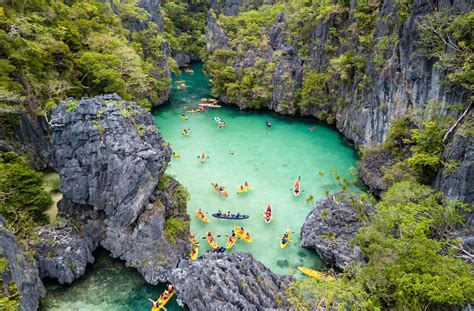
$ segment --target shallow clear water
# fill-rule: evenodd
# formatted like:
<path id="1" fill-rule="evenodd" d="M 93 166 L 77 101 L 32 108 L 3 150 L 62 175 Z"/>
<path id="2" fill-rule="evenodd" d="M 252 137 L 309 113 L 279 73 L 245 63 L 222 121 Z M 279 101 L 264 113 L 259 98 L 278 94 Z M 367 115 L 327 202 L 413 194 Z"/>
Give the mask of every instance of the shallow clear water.
<path id="1" fill-rule="evenodd" d="M 46 310 L 57 311 L 61 310 L 82 311 L 147 311 L 151 310 L 151 304 L 146 300 L 146 296 L 155 299 L 164 291 L 166 285 L 156 286 L 147 285 L 144 281 L 142 276 L 134 269 L 126 268 L 123 261 L 110 258 L 105 250 L 101 249 L 95 253 L 96 262 L 88 268 L 87 273 L 81 278 L 77 280 L 70 286 L 61 285 L 53 281 L 45 283 L 48 293 L 47 297 L 42 302 L 40 310 Z M 173 297 L 165 307 L 169 310 L 183 310 L 176 304 L 176 297 Z"/>
<path id="2" fill-rule="evenodd" d="M 153 112 L 155 123 L 165 138 L 182 157 L 173 159 L 166 173 L 175 175 L 180 182 L 187 187 L 191 195 L 188 211 L 192 218 L 191 227 L 192 233 L 202 238 L 208 229 L 215 234 L 220 245 L 225 246 L 226 237 L 235 225 L 244 226 L 252 235 L 254 242 L 250 244 L 239 241 L 231 251 L 248 251 L 277 274 L 291 274 L 301 265 L 318 269 L 322 265 L 316 253 L 300 248 L 300 229 L 311 208 L 306 202 L 307 195 L 313 195 L 316 200 L 323 198 L 326 191 L 339 191 L 338 187 L 329 176 L 329 171 L 336 170 L 342 177 L 350 177 L 350 168 L 356 165 L 357 155 L 335 130 L 310 120 L 299 120 L 282 117 L 270 112 L 244 112 L 232 107 L 209 108 L 207 112 L 188 113 L 188 120 L 182 120 L 180 115 L 190 108 L 196 108 L 201 97 L 209 97 L 208 78 L 202 73 L 202 64 L 194 64 L 194 74 L 185 73 L 173 79 L 173 93 L 170 103 Z M 250 215 L 249 219 L 241 221 L 216 219 L 210 215 L 220 210 Z M 279 239 L 287 227 L 294 231 L 288 248 L 280 249 Z M 263 214 L 268 202 L 273 205 L 273 221 L 269 224 L 264 223 Z M 229 197 L 220 196 L 210 184 L 212 181 L 225 186 L 229 193 Z M 298 197 L 294 197 L 291 190 L 297 177 L 301 176 L 302 194 Z M 205 224 L 194 216 L 199 207 L 207 214 L 211 223 Z M 236 195 L 236 189 L 246 180 L 253 186 L 247 193 Z M 218 129 L 214 117 L 222 118 L 227 124 L 224 129 Z M 184 80 L 188 87 L 178 91 L 176 80 Z M 209 158 L 204 164 L 197 158 L 204 151 Z M 202 239 L 200 254 L 211 247 Z M 190 134 L 187 138 L 181 134 L 184 128 L 190 128 Z M 273 126 L 267 129 L 265 121 L 270 120 Z M 325 176 L 319 176 L 320 171 L 325 172 Z M 309 131 L 310 127 L 315 127 L 316 131 Z"/>

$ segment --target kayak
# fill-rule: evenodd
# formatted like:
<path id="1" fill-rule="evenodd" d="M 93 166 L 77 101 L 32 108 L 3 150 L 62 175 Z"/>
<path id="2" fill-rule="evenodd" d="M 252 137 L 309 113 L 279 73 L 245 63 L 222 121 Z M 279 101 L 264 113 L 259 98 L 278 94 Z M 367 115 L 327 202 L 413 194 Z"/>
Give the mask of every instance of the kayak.
<path id="1" fill-rule="evenodd" d="M 195 113 L 200 112 L 202 111 L 199 109 L 190 109 L 185 112 L 191 113 Z"/>
<path id="2" fill-rule="evenodd" d="M 246 185 L 248 186 L 242 185 L 241 186 L 237 191 L 237 194 L 243 193 L 248 191 L 250 189 L 251 185 L 249 184 Z"/>
<path id="3" fill-rule="evenodd" d="M 239 237 L 241 239 L 249 243 L 252 243 L 253 241 L 249 234 L 245 231 L 245 229 L 242 230 L 239 226 L 234 226 L 234 230 Z"/>
<path id="4" fill-rule="evenodd" d="M 198 253 L 199 249 L 197 246 L 196 248 L 192 248 L 190 255 L 190 258 L 194 261 L 195 259 L 196 261 L 198 257 Z"/>
<path id="5" fill-rule="evenodd" d="M 215 183 L 211 183 L 211 184 L 217 192 L 221 194 L 222 195 L 227 197 L 228 196 L 228 192 L 224 190 L 220 190 L 216 185 Z"/>
<path id="6" fill-rule="evenodd" d="M 282 239 L 280 241 L 280 246 L 282 249 L 286 247 L 288 244 L 290 240 L 291 236 L 291 231 L 292 230 L 288 229 L 286 231 L 288 234 L 288 236 L 285 244 L 284 242 L 283 244 L 282 240 L 284 236 L 285 235 L 282 235 Z"/>
<path id="7" fill-rule="evenodd" d="M 203 162 L 205 162 L 207 159 L 207 157 L 203 152 L 200 157 L 200 161 Z"/>
<path id="8" fill-rule="evenodd" d="M 301 192 L 300 187 L 300 178 L 298 178 L 295 182 L 293 189 L 293 193 L 296 197 L 300 195 Z"/>
<path id="9" fill-rule="evenodd" d="M 211 232 L 208 231 L 206 234 L 206 239 L 209 245 L 214 249 L 218 248 L 219 247 L 217 242 Z"/>
<path id="10" fill-rule="evenodd" d="M 188 120 L 188 116 L 185 115 L 181 115 L 181 119 L 184 120 Z"/>
<path id="11" fill-rule="evenodd" d="M 199 210 L 195 210 L 197 211 L 195 212 L 197 217 L 202 221 L 206 223 L 209 223 L 209 220 L 204 213 L 204 212 L 201 211 L 200 213 Z"/>
<path id="12" fill-rule="evenodd" d="M 322 273 L 318 271 L 313 270 L 308 268 L 302 267 L 298 267 L 298 268 L 302 273 L 311 277 L 323 280 L 329 281 L 333 281 L 336 279 L 330 275 L 326 275 L 326 276 Z"/>
<path id="13" fill-rule="evenodd" d="M 160 302 L 159 303 L 158 307 L 152 307 L 151 311 L 157 311 L 163 309 L 164 307 L 167 303 L 172 297 L 174 295 L 174 291 L 168 295 L 167 299 L 163 300 L 160 298 L 158 302 Z"/>
<path id="14" fill-rule="evenodd" d="M 180 158 L 181 156 L 181 154 L 179 153 L 174 152 L 174 154 L 173 152 L 171 156 L 174 158 Z"/>
<path id="15" fill-rule="evenodd" d="M 271 222 L 272 218 L 272 205 L 270 204 L 269 203 L 265 211 L 264 215 L 264 219 L 267 224 Z M 266 212 L 269 211 L 270 211 L 270 215 L 267 219 L 266 215 Z"/>
<path id="16" fill-rule="evenodd" d="M 212 216 L 220 219 L 237 220 L 242 220 L 247 219 L 250 217 L 247 215 L 243 215 L 231 214 L 231 217 L 228 217 L 227 214 L 223 214 L 215 213 L 216 214 L 212 214 Z"/>
<path id="17" fill-rule="evenodd" d="M 192 245 L 200 246 L 199 245 L 200 243 L 199 242 L 195 236 L 190 232 L 189 235 L 189 239 Z"/>
<path id="18" fill-rule="evenodd" d="M 233 236 L 230 236 L 227 241 L 226 244 L 226 249 L 231 249 L 235 244 L 237 240 L 237 236 L 231 237 Z"/>
<path id="19" fill-rule="evenodd" d="M 183 131 L 182 134 L 184 136 L 189 136 L 189 132 Z"/>

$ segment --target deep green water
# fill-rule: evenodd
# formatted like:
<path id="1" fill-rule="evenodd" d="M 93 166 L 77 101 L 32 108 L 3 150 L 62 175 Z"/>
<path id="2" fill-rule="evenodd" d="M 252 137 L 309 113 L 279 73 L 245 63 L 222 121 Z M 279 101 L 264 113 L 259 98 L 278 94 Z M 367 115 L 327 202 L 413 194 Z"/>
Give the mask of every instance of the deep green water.
<path id="1" fill-rule="evenodd" d="M 234 225 L 244 226 L 253 236 L 253 245 L 239 241 L 231 251 L 249 251 L 273 271 L 282 274 L 292 274 L 299 265 L 320 269 L 320 261 L 315 253 L 301 248 L 299 234 L 302 225 L 311 208 L 305 201 L 310 194 L 317 200 L 323 198 L 326 191 L 339 191 L 338 187 L 330 177 L 329 171 L 336 170 L 342 177 L 350 177 L 350 168 L 356 165 L 357 155 L 335 130 L 309 120 L 299 120 L 282 117 L 270 112 L 244 112 L 232 107 L 209 108 L 207 112 L 188 113 L 188 120 L 182 120 L 180 115 L 190 108 L 196 108 L 200 98 L 209 96 L 208 78 L 202 73 L 202 64 L 194 64 L 194 74 L 185 73 L 173 79 L 173 93 L 170 103 L 153 112 L 156 125 L 173 148 L 182 157 L 173 159 L 167 172 L 174 175 L 189 191 L 192 196 L 187 209 L 192 218 L 191 232 L 202 238 L 207 230 L 222 236 L 216 240 L 223 246 Z M 237 212 L 251 216 L 248 220 L 240 221 L 219 220 L 210 216 L 219 210 Z M 292 241 L 287 248 L 282 250 L 279 245 L 279 238 L 288 227 L 293 231 Z M 266 224 L 263 219 L 263 213 L 268 203 L 272 204 L 274 213 L 272 223 Z M 298 197 L 294 197 L 291 190 L 297 177 L 301 176 L 303 193 Z M 229 190 L 229 197 L 220 196 L 211 186 L 210 182 L 217 182 Z M 207 213 L 211 223 L 205 224 L 194 216 L 198 207 Z M 236 189 L 246 180 L 253 186 L 249 192 L 237 196 Z M 222 118 L 228 125 L 223 129 L 218 129 L 214 117 Z M 188 87 L 178 91 L 176 80 L 184 80 Z M 210 158 L 202 164 L 197 157 L 204 151 Z M 211 248 L 202 239 L 200 253 Z M 184 128 L 190 128 L 190 134 L 187 138 L 181 134 Z M 269 119 L 273 126 L 268 129 L 264 123 Z M 309 131 L 310 127 L 315 127 L 316 131 Z M 324 172 L 324 177 L 318 174 Z"/>
<path id="2" fill-rule="evenodd" d="M 157 286 L 148 285 L 144 282 L 143 278 L 136 270 L 132 269 L 126 268 L 123 261 L 110 258 L 105 250 L 101 249 L 95 253 L 96 261 L 88 269 L 86 274 L 69 286 L 61 285 L 54 281 L 45 283 L 48 293 L 47 297 L 43 300 L 40 310 L 48 310 L 61 311 L 65 310 L 78 311 L 151 311 L 151 303 L 146 300 L 146 296 L 155 299 L 165 290 L 165 285 Z M 175 297 L 165 306 L 169 310 L 183 310 L 176 304 L 176 298 Z"/>
<path id="3" fill-rule="evenodd" d="M 316 253 L 300 248 L 299 230 L 311 208 L 305 201 L 309 194 L 313 195 L 316 201 L 324 196 L 325 191 L 338 191 L 338 187 L 329 176 L 329 171 L 336 170 L 341 176 L 349 177 L 350 168 L 355 166 L 357 157 L 354 151 L 335 130 L 309 120 L 298 120 L 282 117 L 270 112 L 243 112 L 231 107 L 223 107 L 202 113 L 188 114 L 189 118 L 186 122 L 179 117 L 187 108 L 196 106 L 200 98 L 209 96 L 208 78 L 202 73 L 202 65 L 196 64 L 191 67 L 195 72 L 173 78 L 173 91 L 170 103 L 153 111 L 155 123 L 166 139 L 181 156 L 172 160 L 167 172 L 176 176 L 188 189 L 191 195 L 188 211 L 192 218 L 191 231 L 201 238 L 208 229 L 220 237 L 216 238 L 221 246 L 225 245 L 226 235 L 230 233 L 234 224 L 244 226 L 251 234 L 254 240 L 252 244 L 239 241 L 231 251 L 248 251 L 275 272 L 282 274 L 295 273 L 296 267 L 301 265 L 318 269 L 322 267 Z M 151 310 L 146 297 L 155 298 L 164 290 L 164 286 L 147 286 L 139 273 L 132 269 L 126 268 L 123 261 L 111 259 L 103 249 L 96 253 L 96 262 L 89 267 L 85 275 L 70 286 L 63 286 L 53 281 L 45 283 L 49 294 L 42 302 L 41 310 L 77 310 L 112 311 Z M 250 219 L 243 221 L 218 220 L 210 215 L 220 209 L 250 215 Z M 282 250 L 279 246 L 279 238 L 287 227 L 294 232 L 289 247 Z M 268 202 L 274 206 L 274 218 L 270 224 L 264 224 L 263 213 Z M 301 176 L 303 193 L 296 199 L 292 194 L 291 189 L 297 176 Z M 216 181 L 228 188 L 229 198 L 221 197 L 209 184 Z M 193 215 L 197 208 L 204 210 L 210 218 L 210 223 L 204 224 Z M 240 195 L 236 194 L 237 187 L 246 180 L 252 185 L 251 191 Z M 228 125 L 223 129 L 216 129 L 215 115 L 225 120 Z M 166 306 L 168 310 L 181 310 L 174 297 Z M 176 90 L 176 80 L 185 80 L 189 88 Z M 204 151 L 209 157 L 208 161 L 201 163 L 197 158 Z M 201 240 L 200 254 L 210 248 L 205 241 Z M 180 134 L 184 128 L 190 128 L 189 138 Z M 270 120 L 273 126 L 268 130 L 265 125 L 265 120 Z M 308 131 L 312 127 L 317 127 L 314 132 Z M 319 176 L 321 170 L 326 176 Z"/>

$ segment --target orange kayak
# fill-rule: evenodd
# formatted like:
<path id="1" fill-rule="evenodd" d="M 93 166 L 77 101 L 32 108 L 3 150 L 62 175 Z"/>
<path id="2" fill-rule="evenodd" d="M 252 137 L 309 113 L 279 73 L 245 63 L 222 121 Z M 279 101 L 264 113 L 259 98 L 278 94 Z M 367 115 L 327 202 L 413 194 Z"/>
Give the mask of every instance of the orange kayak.
<path id="1" fill-rule="evenodd" d="M 189 235 L 189 237 L 191 244 L 198 246 L 199 246 L 199 242 L 195 236 L 190 232 Z"/>
<path id="2" fill-rule="evenodd" d="M 265 221 L 267 224 L 271 222 L 272 218 L 272 205 L 270 204 L 269 203 L 265 211 L 264 216 Z M 265 215 L 268 213 L 266 212 L 269 212 L 269 216 Z"/>
<path id="3" fill-rule="evenodd" d="M 211 183 L 211 184 L 217 192 L 221 194 L 222 195 L 227 197 L 228 196 L 228 192 L 225 189 L 221 190 L 219 188 L 215 183 Z"/>

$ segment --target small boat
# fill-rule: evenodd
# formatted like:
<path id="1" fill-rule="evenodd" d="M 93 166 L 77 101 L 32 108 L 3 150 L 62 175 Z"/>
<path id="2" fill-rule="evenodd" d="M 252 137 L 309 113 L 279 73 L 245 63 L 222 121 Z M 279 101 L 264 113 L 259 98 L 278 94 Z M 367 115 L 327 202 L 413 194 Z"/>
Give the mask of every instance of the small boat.
<path id="1" fill-rule="evenodd" d="M 235 234 L 234 236 L 230 235 L 226 243 L 226 249 L 231 249 L 235 244 L 237 240 L 237 236 Z"/>
<path id="2" fill-rule="evenodd" d="M 198 256 L 198 253 L 199 249 L 197 246 L 196 248 L 192 248 L 191 252 L 190 253 L 190 257 L 193 261 L 197 260 Z"/>
<path id="3" fill-rule="evenodd" d="M 268 204 L 264 214 L 264 217 L 265 221 L 267 224 L 271 222 L 272 218 L 272 205 L 270 204 Z M 269 214 L 269 216 L 267 216 L 267 211 Z"/>
<path id="4" fill-rule="evenodd" d="M 268 119 L 266 122 L 266 126 L 269 128 L 272 126 L 270 121 Z"/>
<path id="5" fill-rule="evenodd" d="M 238 188 L 237 193 L 238 194 L 246 192 L 250 189 L 251 185 L 250 184 L 244 185 L 246 184 L 243 184 Z"/>
<path id="6" fill-rule="evenodd" d="M 158 303 L 159 303 L 158 307 L 152 307 L 151 311 L 158 311 L 164 308 L 166 304 L 167 304 L 174 294 L 174 291 L 173 291 L 167 295 L 169 296 L 165 299 L 160 298 L 163 296 L 160 296 L 159 300 L 158 298 Z"/>
<path id="7" fill-rule="evenodd" d="M 249 217 L 248 215 L 232 214 L 231 213 L 230 217 L 226 214 L 219 213 L 215 213 L 211 216 L 221 219 L 236 220 L 241 220 L 248 219 Z"/>
<path id="8" fill-rule="evenodd" d="M 286 247 L 289 243 L 291 236 L 291 230 L 289 229 L 287 229 L 285 233 L 287 233 L 287 235 L 286 242 L 283 242 L 284 237 L 285 239 L 285 234 L 283 234 L 281 239 L 280 242 L 280 246 L 282 249 Z"/>
<path id="9" fill-rule="evenodd" d="M 209 220 L 204 213 L 205 212 L 199 211 L 201 210 L 196 210 L 196 212 L 195 212 L 197 217 L 202 221 L 206 223 L 209 223 Z"/>
<path id="10" fill-rule="evenodd" d="M 217 242 L 214 237 L 210 231 L 209 230 L 206 234 L 206 239 L 209 245 L 214 249 L 218 248 L 219 247 Z"/>
<path id="11" fill-rule="evenodd" d="M 236 232 L 240 239 L 241 239 L 249 243 L 252 243 L 253 241 L 248 232 L 244 231 L 246 230 L 238 226 L 234 226 L 234 231 Z"/>
<path id="12" fill-rule="evenodd" d="M 227 197 L 228 196 L 228 192 L 226 191 L 225 190 L 223 186 L 221 191 L 219 187 L 217 184 L 213 183 L 211 183 L 211 184 L 217 192 L 221 194 L 222 195 Z"/>
<path id="13" fill-rule="evenodd" d="M 204 152 L 203 152 L 200 157 L 199 157 L 201 162 L 205 162 L 207 159 L 207 157 Z"/>
<path id="14" fill-rule="evenodd" d="M 174 158 L 180 158 L 181 156 L 181 154 L 180 153 L 172 152 L 171 156 Z"/>
<path id="15" fill-rule="evenodd" d="M 216 108 L 220 108 L 222 106 L 217 104 L 211 103 L 199 103 L 201 104 L 197 104 L 202 107 Z"/>
<path id="16" fill-rule="evenodd" d="M 188 116 L 183 114 L 182 116 L 181 114 L 181 119 L 184 120 L 188 120 Z"/>
<path id="17" fill-rule="evenodd" d="M 187 137 L 188 135 L 189 137 L 189 131 L 185 129 L 184 131 L 183 129 L 182 135 Z"/>
<path id="18" fill-rule="evenodd" d="M 295 182 L 293 189 L 293 193 L 295 197 L 299 196 L 301 192 L 300 187 L 300 177 L 298 177 L 298 178 Z"/>
<path id="19" fill-rule="evenodd" d="M 190 232 L 188 236 L 189 236 L 189 239 L 192 245 L 200 246 L 199 245 L 200 243 L 194 235 Z"/>
<path id="20" fill-rule="evenodd" d="M 192 69 L 186 68 L 183 70 L 187 73 L 194 73 L 194 71 Z"/>
<path id="21" fill-rule="evenodd" d="M 218 123 L 218 125 L 226 124 L 225 123 L 225 121 L 224 121 L 218 117 L 214 117 L 214 121 Z"/>
<path id="22" fill-rule="evenodd" d="M 330 281 L 334 281 L 335 279 L 334 277 L 328 274 L 326 276 L 325 273 L 324 273 L 307 268 L 303 267 L 298 267 L 298 268 L 302 273 L 311 277 L 323 280 Z"/>

